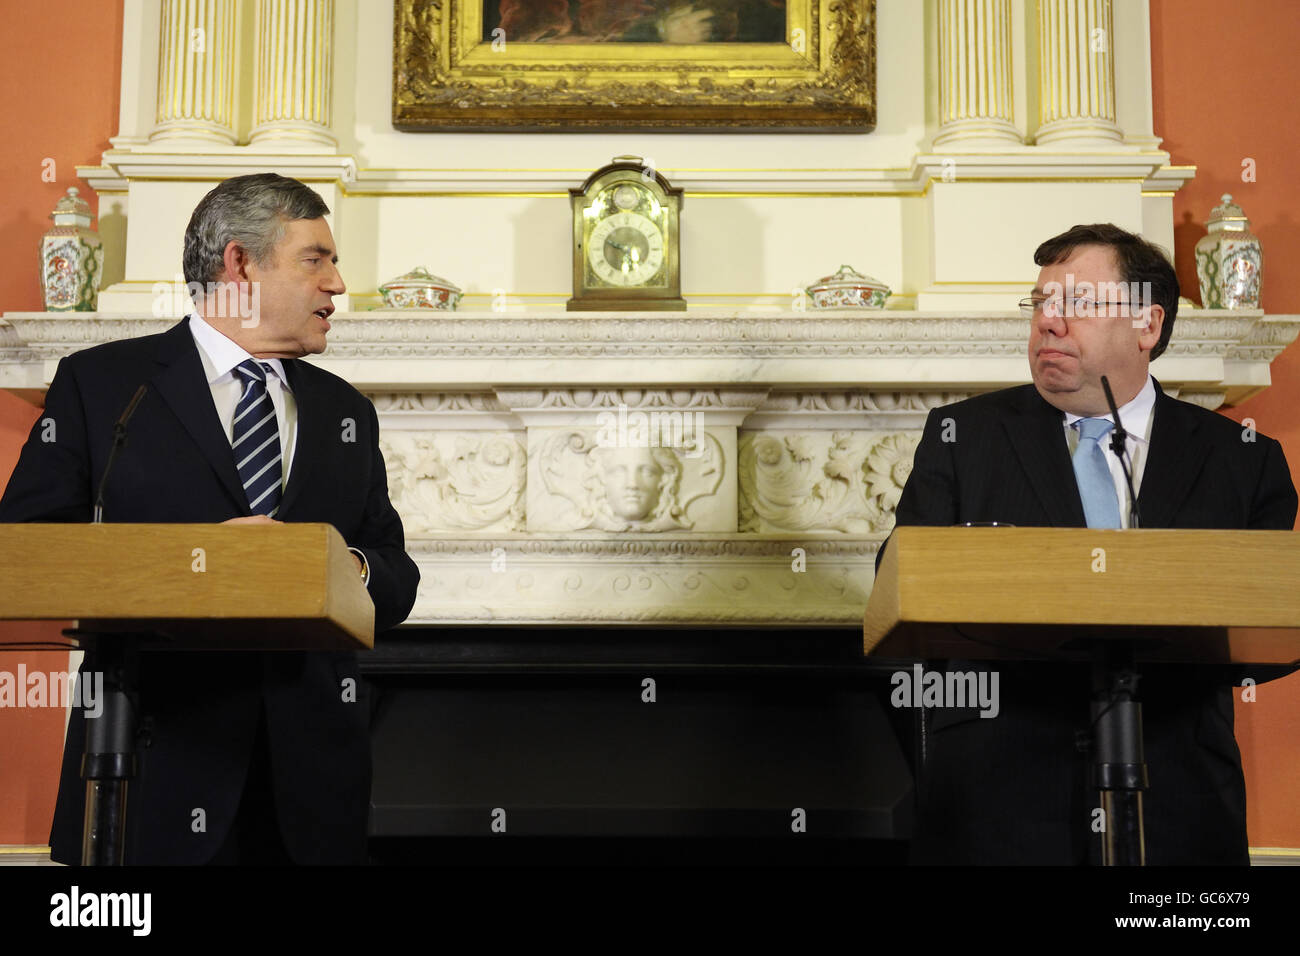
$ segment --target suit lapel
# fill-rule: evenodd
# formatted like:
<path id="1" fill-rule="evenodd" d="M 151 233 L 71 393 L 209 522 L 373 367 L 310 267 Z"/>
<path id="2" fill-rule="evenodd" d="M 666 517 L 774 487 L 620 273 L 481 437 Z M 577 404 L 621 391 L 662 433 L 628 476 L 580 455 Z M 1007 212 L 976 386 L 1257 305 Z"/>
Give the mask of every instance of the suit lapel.
<path id="1" fill-rule="evenodd" d="M 331 423 L 322 405 L 322 396 L 311 375 L 305 374 L 300 359 L 282 360 L 296 406 L 297 430 L 289 477 L 277 516 L 282 519 L 286 516 L 310 479 L 318 460 L 317 450 L 327 447 L 326 442 L 332 440 L 341 440 L 342 422 Z"/>
<path id="2" fill-rule="evenodd" d="M 1062 413 L 1044 400 L 1031 384 L 1024 387 L 1014 415 L 1002 420 L 1015 453 L 1052 525 L 1078 527 L 1085 526 L 1085 519 L 1064 432 Z"/>
<path id="3" fill-rule="evenodd" d="M 245 493 L 239 478 L 229 440 L 223 431 L 195 342 L 187 318 L 162 336 L 156 360 L 163 366 L 152 380 L 152 384 L 180 421 L 200 449 L 242 514 L 250 514 Z"/>
<path id="4" fill-rule="evenodd" d="M 1186 415 L 1182 403 L 1166 395 L 1155 381 L 1157 395 L 1153 411 L 1151 438 L 1138 496 L 1142 526 L 1150 528 L 1169 528 L 1203 468 L 1210 447 L 1200 434 L 1194 415 Z"/>

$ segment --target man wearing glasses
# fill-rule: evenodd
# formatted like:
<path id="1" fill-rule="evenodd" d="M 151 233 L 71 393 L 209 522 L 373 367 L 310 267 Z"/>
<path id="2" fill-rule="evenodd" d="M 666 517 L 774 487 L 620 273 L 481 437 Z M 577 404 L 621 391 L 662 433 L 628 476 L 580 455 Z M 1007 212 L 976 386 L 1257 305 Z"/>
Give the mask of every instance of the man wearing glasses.
<path id="1" fill-rule="evenodd" d="M 1020 306 L 1027 323 L 1031 384 L 984 395 L 931 411 L 895 515 L 898 526 L 997 522 L 1023 526 L 1122 528 L 1136 523 L 1145 528 L 1293 529 L 1298 499 L 1280 444 L 1212 412 L 1166 395 L 1148 367 L 1168 346 L 1177 313 L 1179 289 L 1173 268 L 1160 248 L 1111 224 L 1076 226 L 1037 248 L 1038 284 Z M 1080 864 L 1099 859 L 1090 826 L 1098 799 L 1087 778 L 1088 757 L 1079 744 L 1088 730 L 1089 667 L 1043 663 L 1000 666 L 1001 708 L 997 719 L 979 720 L 978 712 L 937 709 L 929 716 L 912 859 L 917 863 Z M 1140 685 L 1150 789 L 1144 793 L 1148 864 L 1248 864 L 1244 780 L 1233 730 L 1232 693 L 1223 672 L 1169 665 L 1146 668 Z M 1108 377 L 1127 437 L 1125 454 L 1137 506 L 1130 508 L 1128 484 L 1108 440 L 1113 422 L 1101 381 Z M 1051 594 L 1025 594 L 1025 600 L 1051 600 Z"/>

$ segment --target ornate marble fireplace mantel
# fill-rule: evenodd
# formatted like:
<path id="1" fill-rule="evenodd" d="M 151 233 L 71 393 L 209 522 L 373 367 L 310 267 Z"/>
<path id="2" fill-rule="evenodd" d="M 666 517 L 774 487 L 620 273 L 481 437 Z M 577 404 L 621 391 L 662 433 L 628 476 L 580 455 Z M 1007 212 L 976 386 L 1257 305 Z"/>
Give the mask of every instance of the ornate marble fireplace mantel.
<path id="1" fill-rule="evenodd" d="M 411 622 L 851 624 L 859 619 L 869 593 L 875 552 L 892 525 L 893 511 L 928 409 L 980 392 L 1027 381 L 1025 320 L 1006 313 L 942 314 L 894 311 L 824 314 L 697 309 L 683 314 L 337 313 L 328 352 L 312 361 L 346 378 L 373 398 L 380 417 L 390 490 L 424 579 Z M 1300 331 L 1300 317 L 1189 309 L 1180 313 L 1170 348 L 1154 370 L 1167 390 L 1210 408 L 1239 401 L 1269 385 L 1269 364 Z M 176 319 L 91 313 L 7 313 L 0 325 L 0 386 L 31 396 L 47 386 L 59 357 L 97 343 L 161 331 Z"/>

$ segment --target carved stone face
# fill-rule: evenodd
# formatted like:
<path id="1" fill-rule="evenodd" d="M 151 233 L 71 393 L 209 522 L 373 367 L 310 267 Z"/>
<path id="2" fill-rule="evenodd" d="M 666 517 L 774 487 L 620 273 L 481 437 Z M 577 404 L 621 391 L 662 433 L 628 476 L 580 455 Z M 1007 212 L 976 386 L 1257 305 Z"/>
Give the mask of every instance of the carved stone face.
<path id="1" fill-rule="evenodd" d="M 641 521 L 653 514 L 660 501 L 664 471 L 654 458 L 650 448 L 632 448 L 605 449 L 601 457 L 606 499 L 613 513 L 624 520 Z"/>

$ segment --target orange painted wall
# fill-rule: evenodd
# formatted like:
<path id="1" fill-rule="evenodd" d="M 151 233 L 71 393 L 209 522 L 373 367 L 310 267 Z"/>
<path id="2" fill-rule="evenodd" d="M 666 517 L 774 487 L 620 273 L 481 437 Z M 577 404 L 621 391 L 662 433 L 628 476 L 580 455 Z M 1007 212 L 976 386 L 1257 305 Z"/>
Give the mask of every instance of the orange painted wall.
<path id="1" fill-rule="evenodd" d="M 97 164 L 117 127 L 122 30 L 121 3 L 102 0 L 70 0 L 46 4 L 17 0 L 0 0 L 0 21 L 13 29 L 6 35 L 6 56 L 0 58 L 0 90 L 5 91 L 0 123 L 0 263 L 0 312 L 42 309 L 37 266 L 39 236 L 52 225 L 47 216 L 68 186 L 76 186 L 97 213 L 97 198 L 75 174 L 76 164 Z M 65 719 L 62 709 L 0 709 L 0 844 L 46 844 L 57 786 Z M 0 392 L 0 483 L 6 482 L 38 409 L 5 392 Z M 67 652 L 21 653 L 0 653 L 0 668 L 16 675 L 21 662 L 31 671 L 67 670 Z M 0 624 L 5 640 L 39 641 L 57 639 L 62 624 Z M 43 160 L 54 159 L 55 182 L 42 182 Z"/>
<path id="2" fill-rule="evenodd" d="M 1300 188 L 1296 178 L 1300 139 L 1296 100 L 1300 87 L 1300 62 L 1295 45 L 1300 35 L 1300 5 L 1293 0 L 1151 0 L 1155 132 L 1176 164 L 1196 164 L 1197 177 L 1175 195 L 1176 265 L 1185 296 L 1200 301 L 1193 254 L 1195 242 L 1207 233 L 1203 224 L 1223 193 L 1231 193 L 1247 213 L 1264 249 L 1263 306 L 1268 313 L 1300 314 Z M 1300 673 L 1257 687 L 1257 701 L 1236 703 L 1237 735 L 1244 761 L 1248 793 L 1248 826 L 1251 845 L 1300 848 Z M 1253 418 L 1259 431 L 1281 440 L 1295 481 L 1300 485 L 1300 342 L 1291 344 L 1271 366 L 1273 385 L 1260 395 L 1224 413 L 1235 419 Z M 1254 159 L 1256 182 L 1243 182 L 1243 160 Z"/>
<path id="3" fill-rule="evenodd" d="M 0 844 L 44 844 L 47 840 L 57 787 L 65 720 L 62 708 L 4 708 L 0 708 Z M 18 458 L 19 451 L 40 410 L 6 392 L 0 391 L 0 480 L 7 480 Z M 0 652 L 0 669 L 16 676 L 22 663 L 30 673 L 68 670 L 69 654 L 65 652 Z M 61 640 L 62 624 L 42 622 L 0 624 L 5 641 L 36 643 Z"/>

